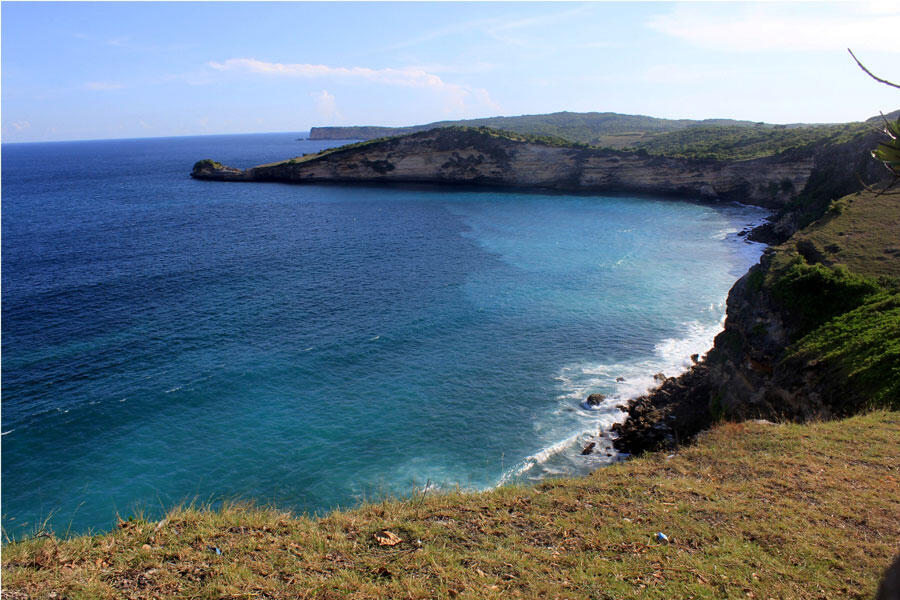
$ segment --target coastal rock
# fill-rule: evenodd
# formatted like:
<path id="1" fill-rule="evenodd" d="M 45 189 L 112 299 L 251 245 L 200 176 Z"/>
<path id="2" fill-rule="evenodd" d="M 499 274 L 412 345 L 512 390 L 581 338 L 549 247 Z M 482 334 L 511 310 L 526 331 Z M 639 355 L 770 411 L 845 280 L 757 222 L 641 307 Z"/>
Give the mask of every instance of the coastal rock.
<path id="1" fill-rule="evenodd" d="M 206 179 L 226 181 L 241 181 L 248 180 L 248 173 L 242 170 L 225 166 L 211 159 L 205 159 L 195 163 L 190 176 L 197 179 Z"/>
<path id="2" fill-rule="evenodd" d="M 581 452 L 581 455 L 588 455 L 592 453 L 596 445 L 596 443 L 595 442 L 591 442 L 585 446 Z"/>
<path id="3" fill-rule="evenodd" d="M 601 405 L 606 399 L 605 395 L 599 393 L 595 393 L 588 396 L 585 403 L 589 406 L 594 407 Z"/>
<path id="4" fill-rule="evenodd" d="M 708 397 L 711 392 L 708 369 L 703 364 L 695 366 L 681 377 L 669 379 L 658 390 L 632 400 L 626 408 L 628 415 L 623 423 L 614 424 L 612 429 L 617 435 L 613 446 L 620 451 L 636 454 L 673 447 L 679 443 L 688 440 L 699 431 L 708 427 L 713 422 L 708 406 Z"/>

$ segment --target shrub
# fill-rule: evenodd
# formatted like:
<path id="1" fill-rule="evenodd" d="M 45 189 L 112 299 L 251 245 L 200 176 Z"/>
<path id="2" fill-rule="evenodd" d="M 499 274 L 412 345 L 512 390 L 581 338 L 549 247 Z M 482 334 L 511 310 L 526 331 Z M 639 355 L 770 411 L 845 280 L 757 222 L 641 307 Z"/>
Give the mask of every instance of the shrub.
<path id="1" fill-rule="evenodd" d="M 854 309 L 860 305 L 870 296 L 881 289 L 874 280 L 851 273 L 843 264 L 830 267 L 820 264 L 809 265 L 801 257 L 797 257 L 772 285 L 772 296 L 780 303 L 799 321 L 800 335 L 804 335 L 834 317 Z"/>
<path id="2" fill-rule="evenodd" d="M 864 408 L 877 408 L 900 409 L 900 294 L 887 295 L 883 293 L 871 297 L 859 307 L 834 318 L 805 336 L 788 349 L 787 358 L 789 362 L 815 360 L 819 363 L 819 376 L 824 379 L 822 389 L 828 391 L 837 402 L 833 405 L 841 414 L 849 414 Z"/>
<path id="3" fill-rule="evenodd" d="M 220 169 L 224 166 L 220 163 L 211 159 L 203 159 L 195 163 L 193 167 L 193 171 L 197 171 L 207 169 Z"/>

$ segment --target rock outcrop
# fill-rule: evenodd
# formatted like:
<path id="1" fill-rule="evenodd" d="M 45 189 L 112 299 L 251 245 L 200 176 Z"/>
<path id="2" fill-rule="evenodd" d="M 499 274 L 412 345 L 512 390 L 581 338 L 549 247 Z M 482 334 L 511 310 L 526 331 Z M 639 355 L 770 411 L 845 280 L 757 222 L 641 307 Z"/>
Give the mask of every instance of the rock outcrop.
<path id="1" fill-rule="evenodd" d="M 195 169 L 191 175 L 196 178 L 230 181 L 275 181 L 301 183 L 336 182 L 411 182 L 467 184 L 577 191 L 642 193 L 750 203 L 773 208 L 783 207 L 798 195 L 805 186 L 816 164 L 812 153 L 794 153 L 744 161 L 701 160 L 652 156 L 646 153 L 595 149 L 551 144 L 508 135 L 485 129 L 443 128 L 378 141 L 366 142 L 242 171 L 228 167 Z"/>

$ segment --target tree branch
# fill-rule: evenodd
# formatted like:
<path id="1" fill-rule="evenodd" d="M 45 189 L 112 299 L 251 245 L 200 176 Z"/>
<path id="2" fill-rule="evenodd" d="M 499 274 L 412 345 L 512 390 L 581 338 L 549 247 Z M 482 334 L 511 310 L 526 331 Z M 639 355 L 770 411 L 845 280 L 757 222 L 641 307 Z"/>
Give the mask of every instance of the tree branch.
<path id="1" fill-rule="evenodd" d="M 853 53 L 849 48 L 847 50 L 856 62 L 857 64 L 864 72 L 877 81 L 884 84 L 900 89 L 900 85 L 896 84 L 884 79 L 880 78 L 875 75 L 865 67 Z"/>

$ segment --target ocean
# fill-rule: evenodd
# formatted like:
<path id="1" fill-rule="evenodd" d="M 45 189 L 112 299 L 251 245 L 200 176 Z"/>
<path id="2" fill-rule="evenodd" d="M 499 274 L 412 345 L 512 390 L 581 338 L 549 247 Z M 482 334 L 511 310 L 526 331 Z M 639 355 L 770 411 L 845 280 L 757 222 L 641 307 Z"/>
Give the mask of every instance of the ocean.
<path id="1" fill-rule="evenodd" d="M 723 323 L 727 290 L 759 257 L 763 247 L 737 235 L 768 214 L 755 207 L 626 196 L 580 195 L 452 187 L 255 184 L 194 181 L 188 175 L 194 162 L 207 157 L 241 168 L 317 151 L 337 142 L 298 140 L 302 133 L 2 145 L 2 510 L 4 532 L 14 538 L 50 526 L 59 533 L 109 530 L 120 516 L 157 517 L 178 503 L 248 500 L 310 514 L 430 489 L 486 489 L 502 484 L 586 473 L 621 458 L 595 435 L 624 416 L 615 406 L 651 387 L 656 372 L 672 375 L 688 367 L 691 354 L 706 352 Z M 593 391 L 607 395 L 605 404 L 589 409 L 582 401 Z M 581 457 L 581 447 L 593 439 L 599 452 Z"/>

